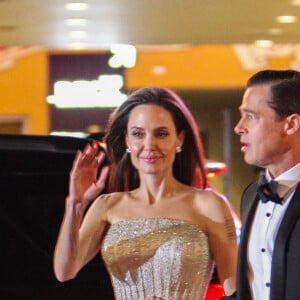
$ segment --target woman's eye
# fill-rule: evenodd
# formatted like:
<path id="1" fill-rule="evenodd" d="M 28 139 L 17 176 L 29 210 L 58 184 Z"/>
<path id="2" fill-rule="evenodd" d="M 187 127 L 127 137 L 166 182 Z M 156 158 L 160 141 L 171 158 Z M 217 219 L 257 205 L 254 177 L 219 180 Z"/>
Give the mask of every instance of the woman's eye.
<path id="1" fill-rule="evenodd" d="M 165 131 L 162 131 L 158 132 L 158 134 L 159 137 L 164 137 L 169 135 L 169 133 Z"/>
<path id="2" fill-rule="evenodd" d="M 132 132 L 131 134 L 133 137 L 140 138 L 143 136 L 143 133 L 139 131 L 134 131 L 136 132 Z"/>

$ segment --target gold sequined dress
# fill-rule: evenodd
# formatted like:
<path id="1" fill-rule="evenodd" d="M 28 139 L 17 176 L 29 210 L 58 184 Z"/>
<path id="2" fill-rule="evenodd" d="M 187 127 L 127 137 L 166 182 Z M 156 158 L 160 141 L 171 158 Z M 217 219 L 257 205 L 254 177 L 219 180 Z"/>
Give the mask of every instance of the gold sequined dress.
<path id="1" fill-rule="evenodd" d="M 153 297 L 165 300 L 199 300 L 204 298 L 207 286 L 210 280 L 213 267 L 213 262 L 209 250 L 207 235 L 197 226 L 187 221 L 159 218 L 147 218 L 145 219 L 129 219 L 117 222 L 111 225 L 104 239 L 101 251 L 103 259 L 110 274 L 111 279 L 113 286 L 116 300 L 142 300 Z"/>

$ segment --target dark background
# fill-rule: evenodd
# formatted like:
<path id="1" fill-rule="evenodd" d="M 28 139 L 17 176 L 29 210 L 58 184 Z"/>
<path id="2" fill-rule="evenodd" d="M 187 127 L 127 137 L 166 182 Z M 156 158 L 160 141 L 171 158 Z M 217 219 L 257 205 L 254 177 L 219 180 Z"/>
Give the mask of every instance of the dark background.
<path id="1" fill-rule="evenodd" d="M 79 300 L 83 299 L 88 300 L 113 299 L 113 295 L 109 277 L 99 253 L 78 275 L 75 279 L 64 283 L 58 282 L 54 275 L 52 263 L 53 252 L 64 211 L 64 205 L 68 187 L 68 177 L 76 149 L 82 149 L 87 142 L 87 139 L 81 139 L 62 137 L 14 136 L 0 135 L 0 192 L 1 196 L 0 205 L 0 235 L 1 239 L 0 254 L 1 261 L 0 272 L 0 300 L 8 300 L 30 299 L 35 300 Z"/>

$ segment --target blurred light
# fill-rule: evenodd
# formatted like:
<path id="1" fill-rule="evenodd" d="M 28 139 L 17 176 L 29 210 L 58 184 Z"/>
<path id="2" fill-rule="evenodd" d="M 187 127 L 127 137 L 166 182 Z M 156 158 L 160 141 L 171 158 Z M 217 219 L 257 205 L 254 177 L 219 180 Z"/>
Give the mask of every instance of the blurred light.
<path id="1" fill-rule="evenodd" d="M 87 134 L 83 132 L 71 131 L 73 132 L 69 131 L 53 131 L 49 133 L 51 134 L 49 135 L 62 136 L 70 136 L 80 138 L 86 138 L 87 136 Z"/>
<path id="2" fill-rule="evenodd" d="M 86 31 L 70 31 L 69 34 L 70 37 L 74 39 L 82 39 L 87 37 L 87 35 L 88 35 Z"/>
<path id="3" fill-rule="evenodd" d="M 269 48 L 273 46 L 274 44 L 275 43 L 271 40 L 256 40 L 254 44 L 256 47 L 261 48 Z"/>
<path id="4" fill-rule="evenodd" d="M 67 19 L 65 20 L 65 24 L 68 26 L 86 26 L 88 22 L 87 19 L 78 19 L 80 18 L 76 19 L 75 18 L 73 19 Z"/>
<path id="5" fill-rule="evenodd" d="M 296 6 L 300 6 L 300 0 L 292 0 L 291 3 L 292 5 Z"/>
<path id="6" fill-rule="evenodd" d="M 126 68 L 130 68 L 135 66 L 136 62 L 136 49 L 134 46 L 130 45 L 121 44 L 111 45 L 110 51 L 114 54 L 110 58 L 108 63 L 110 67 L 115 68 L 120 68 L 122 65 Z"/>
<path id="7" fill-rule="evenodd" d="M 66 3 L 65 5 L 65 9 L 74 11 L 78 11 L 87 10 L 88 8 L 88 4 L 83 2 L 69 2 L 71 3 Z"/>
<path id="8" fill-rule="evenodd" d="M 298 20 L 297 19 L 295 16 L 289 15 L 285 15 L 283 16 L 279 16 L 276 18 L 277 22 L 282 23 L 294 23 Z"/>
<path id="9" fill-rule="evenodd" d="M 207 178 L 210 180 L 214 178 L 216 175 L 216 174 L 212 172 L 208 172 L 207 174 Z"/>
<path id="10" fill-rule="evenodd" d="M 219 174 L 226 172 L 228 169 L 227 165 L 225 163 L 221 162 L 214 161 L 208 160 L 207 160 L 205 164 L 207 169 L 207 177 L 211 179 L 212 178 Z"/>
<path id="11" fill-rule="evenodd" d="M 68 47 L 71 49 L 72 49 L 76 50 L 85 49 L 89 46 L 85 43 L 70 43 Z"/>
<path id="12" fill-rule="evenodd" d="M 162 76 L 166 74 L 167 72 L 167 71 L 165 66 L 157 65 L 155 66 L 153 66 L 152 71 L 153 74 L 157 76 Z"/>
<path id="13" fill-rule="evenodd" d="M 269 30 L 268 28 L 268 33 L 272 35 L 278 35 L 282 34 L 282 29 L 278 28 L 270 28 Z"/>
<path id="14" fill-rule="evenodd" d="M 59 81 L 54 84 L 54 95 L 50 95 L 46 98 L 48 103 L 53 104 L 59 108 L 84 107 L 116 107 L 123 103 L 126 100 L 127 96 L 119 91 L 123 85 L 123 77 L 119 75 L 99 75 L 98 80 L 90 81 L 80 80 L 71 82 L 69 81 Z"/>

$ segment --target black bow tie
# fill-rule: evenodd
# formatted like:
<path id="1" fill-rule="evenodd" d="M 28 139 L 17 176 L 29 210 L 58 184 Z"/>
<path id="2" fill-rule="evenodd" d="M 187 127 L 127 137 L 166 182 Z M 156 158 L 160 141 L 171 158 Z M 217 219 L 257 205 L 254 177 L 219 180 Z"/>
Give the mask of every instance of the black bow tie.
<path id="1" fill-rule="evenodd" d="M 261 176 L 258 182 L 258 194 L 262 202 L 265 203 L 269 201 L 271 201 L 275 203 L 283 205 L 282 204 L 283 198 L 278 196 L 277 191 L 279 184 L 277 181 L 272 180 L 269 182 L 268 183 L 265 177 L 266 176 Z"/>

